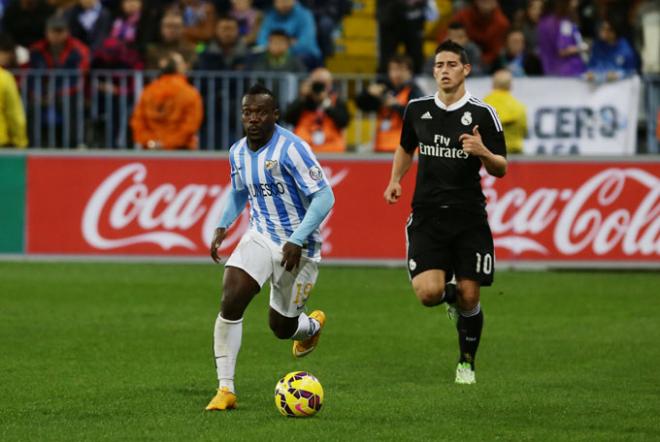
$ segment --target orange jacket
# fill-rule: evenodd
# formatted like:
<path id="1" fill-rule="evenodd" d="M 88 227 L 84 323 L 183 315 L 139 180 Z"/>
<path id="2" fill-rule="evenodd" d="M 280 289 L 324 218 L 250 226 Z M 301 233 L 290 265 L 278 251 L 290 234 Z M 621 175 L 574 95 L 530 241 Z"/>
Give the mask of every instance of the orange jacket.
<path id="1" fill-rule="evenodd" d="M 201 97 L 198 91 L 188 83 L 186 77 L 180 74 L 164 75 L 150 83 L 144 90 L 135 109 L 131 119 L 134 141 L 145 147 L 149 141 L 159 142 L 163 149 L 197 149 L 197 143 L 196 134 L 202 124 L 203 114 L 203 109 Z"/>
<path id="2" fill-rule="evenodd" d="M 383 106 L 378 112 L 376 133 L 374 145 L 375 152 L 392 152 L 396 150 L 400 143 L 401 133 L 403 125 L 403 120 L 399 113 L 387 107 Z M 410 86 L 406 86 L 395 96 L 396 100 L 404 107 L 408 102 L 412 88 Z"/>
<path id="3" fill-rule="evenodd" d="M 315 152 L 333 152 L 331 153 L 344 152 L 346 149 L 346 141 L 344 131 L 336 125 L 334 121 L 322 110 L 314 110 L 304 109 L 294 129 L 294 133 L 307 142 Z M 332 97 L 332 106 L 336 105 L 336 97 Z"/>

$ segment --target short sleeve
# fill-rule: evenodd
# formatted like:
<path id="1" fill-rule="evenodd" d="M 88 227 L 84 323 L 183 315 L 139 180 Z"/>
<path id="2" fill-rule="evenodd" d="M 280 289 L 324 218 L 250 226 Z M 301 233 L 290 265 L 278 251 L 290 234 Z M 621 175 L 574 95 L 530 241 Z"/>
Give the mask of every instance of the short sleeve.
<path id="1" fill-rule="evenodd" d="M 240 149 L 236 148 L 231 153 L 229 158 L 230 160 L 230 169 L 231 183 L 233 188 L 238 191 L 245 189 L 245 184 L 244 184 L 240 174 L 239 158 L 239 153 Z"/>
<path id="2" fill-rule="evenodd" d="M 283 159 L 283 163 L 286 169 L 293 178 L 299 189 L 307 196 L 311 195 L 319 190 L 329 186 L 329 184 L 321 167 L 308 144 L 303 142 L 292 142 L 287 149 Z"/>
<path id="3" fill-rule="evenodd" d="M 483 143 L 492 153 L 506 157 L 506 143 L 502 124 L 494 108 L 488 105 L 482 122 L 479 128 Z"/>
<path id="4" fill-rule="evenodd" d="M 419 141 L 417 135 L 415 131 L 413 122 L 412 120 L 410 102 L 406 107 L 404 112 L 403 121 L 403 125 L 401 135 L 401 139 L 400 143 L 403 148 L 406 152 L 411 153 L 418 147 Z"/>

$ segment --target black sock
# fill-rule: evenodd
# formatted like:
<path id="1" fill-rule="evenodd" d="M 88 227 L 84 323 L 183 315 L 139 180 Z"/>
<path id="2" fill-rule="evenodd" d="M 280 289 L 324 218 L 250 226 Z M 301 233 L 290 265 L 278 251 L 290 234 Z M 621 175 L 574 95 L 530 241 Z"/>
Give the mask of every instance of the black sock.
<path id="1" fill-rule="evenodd" d="M 469 362 L 473 370 L 474 368 L 474 363 L 479 342 L 483 326 L 483 313 L 479 308 L 479 312 L 475 315 L 466 317 L 460 314 L 457 322 L 457 326 L 460 354 L 459 362 Z"/>
<path id="2" fill-rule="evenodd" d="M 441 301 L 450 304 L 454 304 L 456 303 L 457 295 L 457 288 L 456 284 L 446 284 L 445 286 L 445 290 L 444 295 Z"/>

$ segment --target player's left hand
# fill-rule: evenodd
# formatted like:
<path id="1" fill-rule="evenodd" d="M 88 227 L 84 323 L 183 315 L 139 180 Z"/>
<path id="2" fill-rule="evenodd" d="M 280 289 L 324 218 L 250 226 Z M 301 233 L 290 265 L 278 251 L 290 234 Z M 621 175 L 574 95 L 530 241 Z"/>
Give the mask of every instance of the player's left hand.
<path id="1" fill-rule="evenodd" d="M 280 265 L 285 266 L 286 271 L 291 271 L 295 268 L 299 266 L 300 261 L 302 253 L 302 247 L 290 242 L 286 242 L 282 250 L 283 254 L 283 258 Z"/>
<path id="2" fill-rule="evenodd" d="M 462 145 L 463 150 L 471 155 L 479 157 L 485 155 L 489 152 L 483 143 L 481 136 L 478 130 L 478 125 L 475 125 L 471 134 L 464 133 L 459 137 L 459 141 Z"/>
<path id="3" fill-rule="evenodd" d="M 214 236 L 211 243 L 210 248 L 210 254 L 212 258 L 215 263 L 220 263 L 221 259 L 217 252 L 226 236 L 226 229 L 219 227 L 214 231 Z"/>

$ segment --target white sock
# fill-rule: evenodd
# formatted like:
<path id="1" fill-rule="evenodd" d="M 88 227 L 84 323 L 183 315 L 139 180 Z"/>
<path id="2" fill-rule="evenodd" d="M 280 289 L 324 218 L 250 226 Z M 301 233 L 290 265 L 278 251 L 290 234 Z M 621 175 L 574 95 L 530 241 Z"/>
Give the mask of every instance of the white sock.
<path id="1" fill-rule="evenodd" d="M 242 337 L 242 318 L 234 321 L 226 320 L 219 314 L 215 322 L 214 335 L 214 349 L 215 361 L 220 388 L 227 387 L 231 392 L 235 392 L 234 383 L 234 376 L 237 356 L 240 349 Z"/>
<path id="2" fill-rule="evenodd" d="M 320 328 L 319 322 L 315 319 L 308 317 L 305 313 L 301 313 L 298 319 L 298 327 L 291 339 L 296 340 L 304 340 L 309 338 L 318 332 Z"/>

